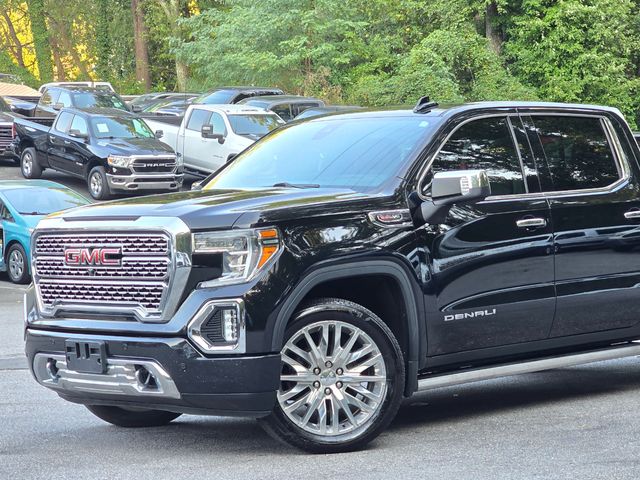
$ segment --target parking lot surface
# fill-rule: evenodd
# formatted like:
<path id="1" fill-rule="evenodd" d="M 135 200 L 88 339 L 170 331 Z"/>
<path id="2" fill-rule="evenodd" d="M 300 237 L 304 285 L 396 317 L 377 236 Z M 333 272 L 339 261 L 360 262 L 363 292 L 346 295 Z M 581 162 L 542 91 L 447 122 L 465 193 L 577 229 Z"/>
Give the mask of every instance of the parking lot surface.
<path id="1" fill-rule="evenodd" d="M 34 382 L 22 357 L 22 287 L 12 286 L 0 273 L 0 479 L 136 479 L 185 478 L 229 479 L 288 479 L 307 478 L 340 479 L 436 478 L 477 479 L 636 479 L 640 470 L 640 418 L 637 414 L 640 392 L 640 359 L 635 358 L 526 375 L 436 390 L 420 395 L 405 404 L 390 429 L 384 433 L 364 451 L 337 455 L 305 455 L 271 440 L 253 420 L 211 417 L 184 416 L 167 427 L 152 429 L 121 429 L 105 424 L 78 405 L 69 404 Z"/>

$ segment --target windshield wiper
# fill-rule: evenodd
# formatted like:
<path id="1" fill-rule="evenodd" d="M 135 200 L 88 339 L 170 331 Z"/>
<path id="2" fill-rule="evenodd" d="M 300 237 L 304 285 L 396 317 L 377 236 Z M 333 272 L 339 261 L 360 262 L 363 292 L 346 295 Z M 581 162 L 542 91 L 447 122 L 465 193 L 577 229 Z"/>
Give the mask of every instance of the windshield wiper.
<path id="1" fill-rule="evenodd" d="M 300 189 L 311 188 L 320 188 L 320 184 L 297 184 L 286 182 L 280 182 L 272 185 L 272 187 L 298 188 Z"/>
<path id="2" fill-rule="evenodd" d="M 22 215 L 34 216 L 39 215 L 47 215 L 49 214 L 45 212 L 41 212 L 35 211 L 33 212 L 18 212 Z"/>

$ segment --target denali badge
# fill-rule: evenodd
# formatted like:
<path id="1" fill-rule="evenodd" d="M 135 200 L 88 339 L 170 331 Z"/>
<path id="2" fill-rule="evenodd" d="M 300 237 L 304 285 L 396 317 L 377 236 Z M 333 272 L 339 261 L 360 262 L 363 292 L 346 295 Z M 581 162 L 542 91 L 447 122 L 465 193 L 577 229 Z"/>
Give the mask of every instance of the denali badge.
<path id="1" fill-rule="evenodd" d="M 471 312 L 458 314 L 453 314 L 445 315 L 444 320 L 445 322 L 449 321 L 480 317 L 491 316 L 496 314 L 496 309 L 494 309 Z"/>
<path id="2" fill-rule="evenodd" d="M 84 248 L 68 248 L 64 250 L 65 260 L 65 264 L 68 266 L 121 266 L 121 247 L 107 247 L 105 248 L 99 247 L 94 249 Z"/>

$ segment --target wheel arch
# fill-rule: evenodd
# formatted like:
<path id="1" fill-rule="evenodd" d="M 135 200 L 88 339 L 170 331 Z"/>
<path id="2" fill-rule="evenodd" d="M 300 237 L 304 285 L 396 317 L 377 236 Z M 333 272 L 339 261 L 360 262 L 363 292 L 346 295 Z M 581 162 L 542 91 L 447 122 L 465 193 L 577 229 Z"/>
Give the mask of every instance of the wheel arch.
<path id="1" fill-rule="evenodd" d="M 284 342 L 285 333 L 287 325 L 301 305 L 309 298 L 309 294 L 315 289 L 324 285 L 357 277 L 382 276 L 389 278 L 397 287 L 402 297 L 401 301 L 405 312 L 406 322 L 406 372 L 405 395 L 410 396 L 417 388 L 417 375 L 420 363 L 420 359 L 424 357 L 426 347 L 425 324 L 420 321 L 421 301 L 416 301 L 416 295 L 410 275 L 405 267 L 396 261 L 388 260 L 368 260 L 364 262 L 354 262 L 328 266 L 320 268 L 305 276 L 294 288 L 278 312 L 274 326 L 271 346 L 273 351 L 280 351 Z"/>

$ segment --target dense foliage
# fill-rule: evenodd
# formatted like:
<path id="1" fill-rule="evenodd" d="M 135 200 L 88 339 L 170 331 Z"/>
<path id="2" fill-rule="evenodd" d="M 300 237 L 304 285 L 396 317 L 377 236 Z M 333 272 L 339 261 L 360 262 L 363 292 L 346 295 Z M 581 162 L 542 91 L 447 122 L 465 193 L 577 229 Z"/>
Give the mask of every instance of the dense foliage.
<path id="1" fill-rule="evenodd" d="M 139 92 L 147 88 L 203 90 L 217 85 L 244 84 L 279 86 L 290 92 L 324 97 L 335 102 L 383 105 L 408 103 L 425 94 L 443 103 L 489 99 L 536 99 L 598 103 L 618 106 L 635 123 L 639 113 L 640 45 L 640 0 L 259 0 L 98 0 L 90 3 L 77 0 L 0 0 L 0 4 L 13 13 L 0 20 L 0 36 L 6 47 L 0 58 L 0 69 L 21 75 L 29 84 L 52 77 L 68 79 L 90 77 L 113 81 L 124 92 Z M 12 36 L 8 26 L 12 23 L 18 33 Z M 19 27 L 26 17 L 27 28 Z"/>

